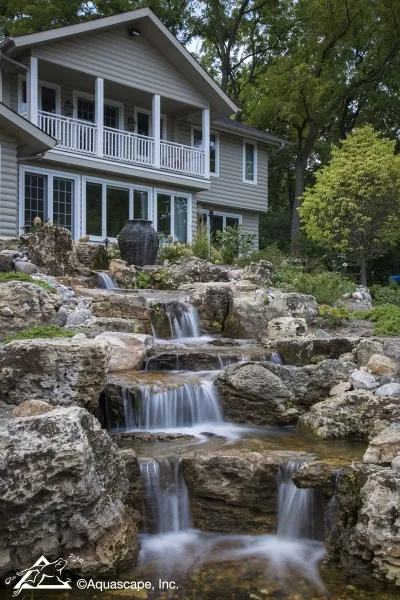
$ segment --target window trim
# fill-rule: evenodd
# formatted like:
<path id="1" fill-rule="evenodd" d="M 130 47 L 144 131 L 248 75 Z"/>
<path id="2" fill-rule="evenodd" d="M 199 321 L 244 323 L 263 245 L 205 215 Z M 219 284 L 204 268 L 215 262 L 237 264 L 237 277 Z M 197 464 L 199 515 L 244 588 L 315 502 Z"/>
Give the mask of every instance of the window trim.
<path id="1" fill-rule="evenodd" d="M 28 173 L 41 175 L 47 177 L 47 198 L 46 217 L 53 223 L 53 177 L 74 180 L 73 218 L 72 221 L 72 239 L 79 239 L 80 235 L 80 207 L 79 202 L 80 180 L 81 176 L 67 172 L 26 165 L 20 165 L 19 176 L 19 231 L 22 232 L 25 224 L 25 174 Z"/>
<path id="2" fill-rule="evenodd" d="M 258 171 L 257 167 L 258 159 L 257 143 L 256 141 L 244 138 L 243 140 L 242 163 L 243 161 L 243 183 L 253 185 L 257 185 L 257 177 Z M 253 180 L 246 179 L 246 144 L 252 145 L 254 149 L 254 176 Z"/>
<path id="3" fill-rule="evenodd" d="M 95 103 L 95 95 L 74 89 L 73 92 L 73 103 L 74 107 L 73 118 L 78 120 L 78 99 L 80 98 L 90 100 Z M 120 102 L 104 98 L 104 105 L 115 107 L 119 109 L 118 130 L 124 131 L 124 104 Z M 94 124 L 98 125 L 97 124 L 96 119 L 96 110 L 94 111 L 95 119 Z M 104 122 L 104 115 L 103 120 Z"/>
<path id="4" fill-rule="evenodd" d="M 134 118 L 137 125 L 138 121 L 138 113 L 141 113 L 149 115 L 149 123 L 150 133 L 149 137 L 154 138 L 153 129 L 153 125 L 152 110 L 142 108 L 134 105 Z M 161 113 L 162 128 L 161 137 L 162 141 L 167 141 L 167 114 Z"/>
<path id="5" fill-rule="evenodd" d="M 146 186 L 123 182 L 121 181 L 91 176 L 82 176 L 82 236 L 90 235 L 89 236 L 90 241 L 102 242 L 106 236 L 107 209 L 106 201 L 107 203 L 107 185 L 116 188 L 129 189 L 129 219 L 133 219 L 133 212 L 134 190 L 147 191 L 149 195 L 148 198 L 148 219 L 154 221 L 153 216 L 153 188 Z M 102 186 L 102 236 L 94 236 L 86 233 L 86 186 L 87 182 L 101 184 Z M 108 237 L 111 242 L 117 242 L 116 238 Z"/>
<path id="6" fill-rule="evenodd" d="M 154 204 L 153 211 L 154 217 L 153 222 L 153 226 L 158 233 L 158 225 L 157 218 L 158 214 L 157 210 L 158 194 L 170 195 L 170 197 L 177 196 L 187 198 L 187 244 L 190 244 L 192 241 L 192 194 L 175 190 L 166 189 L 162 188 L 154 188 Z M 171 232 L 175 231 L 174 230 L 174 204 L 172 201 L 171 206 Z"/>
<path id="7" fill-rule="evenodd" d="M 215 153 L 215 172 L 210 171 L 210 176 L 215 177 L 219 177 L 219 170 L 220 148 L 220 139 L 219 132 L 213 129 L 210 129 L 210 136 L 211 134 L 215 135 L 216 152 Z M 192 123 L 191 128 L 191 146 L 194 147 L 194 134 L 195 130 L 202 131 L 201 125 L 198 126 Z"/>
<path id="8" fill-rule="evenodd" d="M 229 213 L 221 211 L 210 209 L 204 209 L 202 208 L 197 210 L 197 213 L 207 214 L 207 234 L 210 239 L 211 232 L 210 210 L 213 210 L 213 215 L 218 216 L 223 216 L 223 227 L 225 231 L 226 225 L 226 218 L 234 218 L 239 220 L 239 226 L 242 226 L 243 218 L 242 214 L 236 213 Z"/>
<path id="9" fill-rule="evenodd" d="M 23 105 L 22 100 L 23 96 L 22 92 L 23 88 L 23 82 L 27 81 L 26 75 L 18 74 L 18 114 L 22 115 L 23 114 L 27 113 L 28 107 L 28 102 L 26 102 L 26 110 L 23 110 Z M 28 90 L 27 93 L 28 95 Z"/>
<path id="10" fill-rule="evenodd" d="M 53 114 L 61 115 L 61 86 L 44 80 L 38 80 L 38 110 L 42 112 L 42 108 L 41 87 L 47 87 L 56 90 L 56 112 Z M 18 76 L 18 114 L 23 114 L 28 111 L 28 101 L 26 104 L 26 109 L 27 110 L 23 111 L 22 96 L 22 90 L 23 82 L 27 83 L 27 76 L 20 74 Z"/>

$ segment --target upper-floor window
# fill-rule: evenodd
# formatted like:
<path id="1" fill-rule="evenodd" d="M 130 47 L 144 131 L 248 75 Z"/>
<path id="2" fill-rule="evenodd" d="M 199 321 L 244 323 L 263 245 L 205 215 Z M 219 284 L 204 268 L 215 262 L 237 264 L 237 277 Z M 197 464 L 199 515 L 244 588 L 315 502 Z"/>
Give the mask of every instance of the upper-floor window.
<path id="1" fill-rule="evenodd" d="M 74 95 L 75 117 L 81 120 L 88 121 L 92 123 L 96 123 L 95 100 L 94 96 L 74 91 Z M 105 100 L 104 105 L 104 113 L 103 123 L 105 127 L 116 129 L 123 129 L 123 106 L 121 103 L 108 100 Z"/>
<path id="2" fill-rule="evenodd" d="M 251 142 L 247 140 L 243 140 L 243 181 L 246 183 L 257 184 L 257 147 L 256 142 Z"/>
<path id="3" fill-rule="evenodd" d="M 43 81 L 39 81 L 38 100 L 38 109 L 47 113 L 56 114 L 60 114 L 60 86 Z M 20 76 L 19 80 L 18 99 L 19 113 L 23 114 L 27 112 L 27 82 L 25 76 Z"/>
<path id="4" fill-rule="evenodd" d="M 219 138 L 218 133 L 210 132 L 210 174 L 215 176 L 219 176 Z M 203 148 L 203 142 L 202 129 L 192 128 L 192 146 L 199 148 Z"/>
<path id="5" fill-rule="evenodd" d="M 136 126 L 135 131 L 138 135 L 142 135 L 148 137 L 153 137 L 152 115 L 152 111 L 145 109 L 135 108 L 135 114 Z M 167 140 L 167 117 L 163 114 L 160 118 L 160 140 Z"/>

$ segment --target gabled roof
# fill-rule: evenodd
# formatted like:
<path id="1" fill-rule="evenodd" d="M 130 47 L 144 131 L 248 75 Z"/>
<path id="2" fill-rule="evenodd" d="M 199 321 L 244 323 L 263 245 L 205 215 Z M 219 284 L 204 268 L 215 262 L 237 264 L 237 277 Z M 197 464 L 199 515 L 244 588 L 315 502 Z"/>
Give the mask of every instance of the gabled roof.
<path id="1" fill-rule="evenodd" d="M 243 137 L 253 138 L 268 143 L 279 146 L 291 146 L 291 143 L 282 139 L 272 135 L 269 133 L 250 126 L 240 122 L 234 121 L 228 117 L 223 117 L 213 120 L 212 126 L 218 129 L 225 130 Z"/>
<path id="2" fill-rule="evenodd" d="M 209 97 L 211 105 L 222 105 L 219 114 L 229 114 L 236 113 L 239 109 L 236 105 L 219 86 L 207 73 L 188 51 L 162 23 L 149 8 L 143 8 L 116 15 L 105 17 L 42 32 L 13 37 L 7 37 L 0 44 L 0 49 L 11 55 L 16 55 L 22 51 L 34 46 L 93 32 L 109 29 L 121 25 L 127 25 L 136 23 L 140 20 L 140 27 L 155 47 L 192 81 L 198 83 L 199 77 L 202 82 L 202 90 L 205 97 Z"/>
<path id="3" fill-rule="evenodd" d="M 17 138 L 17 153 L 19 157 L 35 156 L 53 148 L 56 144 L 56 140 L 48 135 L 29 121 L 9 108 L 0 101 L 0 129 L 3 130 Z"/>

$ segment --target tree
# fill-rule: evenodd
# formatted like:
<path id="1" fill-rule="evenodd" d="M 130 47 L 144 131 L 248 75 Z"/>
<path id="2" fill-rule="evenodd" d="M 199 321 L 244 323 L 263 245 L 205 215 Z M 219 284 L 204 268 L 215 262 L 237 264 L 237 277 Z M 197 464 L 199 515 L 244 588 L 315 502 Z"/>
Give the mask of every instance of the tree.
<path id="1" fill-rule="evenodd" d="M 388 83 L 399 79 L 400 21 L 400 0 L 300 0 L 280 0 L 287 7 L 281 18 L 288 22 L 285 51 L 270 52 L 253 87 L 248 86 L 243 95 L 243 101 L 247 102 L 246 113 L 252 125 L 265 129 L 271 128 L 277 133 L 294 142 L 295 162 L 295 200 L 292 215 L 292 249 L 297 250 L 300 222 L 298 209 L 307 181 L 307 173 L 321 163 L 318 146 L 324 150 L 330 142 L 344 136 L 363 120 L 365 114 L 371 115 L 371 108 L 377 100 L 380 108 L 386 102 L 393 89 Z"/>
<path id="2" fill-rule="evenodd" d="M 316 174 L 316 182 L 314 186 L 306 189 L 299 211 L 307 237 L 314 241 L 324 243 L 331 248 L 356 254 L 360 265 L 362 286 L 367 284 L 367 261 L 382 254 L 400 238 L 400 156 L 394 153 L 395 142 L 381 137 L 371 126 L 364 126 L 348 136 L 341 146 L 333 146 L 331 162 Z"/>

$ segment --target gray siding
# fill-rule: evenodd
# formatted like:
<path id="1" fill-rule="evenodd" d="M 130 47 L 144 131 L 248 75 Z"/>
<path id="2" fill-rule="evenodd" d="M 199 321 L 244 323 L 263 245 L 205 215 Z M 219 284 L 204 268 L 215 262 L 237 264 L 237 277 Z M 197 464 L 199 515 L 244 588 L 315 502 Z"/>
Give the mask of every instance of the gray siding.
<path id="1" fill-rule="evenodd" d="M 133 38 L 129 36 L 125 28 L 119 28 L 114 30 L 88 34 L 47 44 L 34 48 L 33 54 L 39 58 L 96 76 L 147 91 L 151 93 L 156 93 L 197 106 L 208 106 L 206 99 L 183 75 L 142 36 Z"/>
<path id="2" fill-rule="evenodd" d="M 0 231 L 0 235 L 5 236 L 15 236 L 18 232 L 18 180 L 17 147 L 16 139 L 0 130 Z"/>

